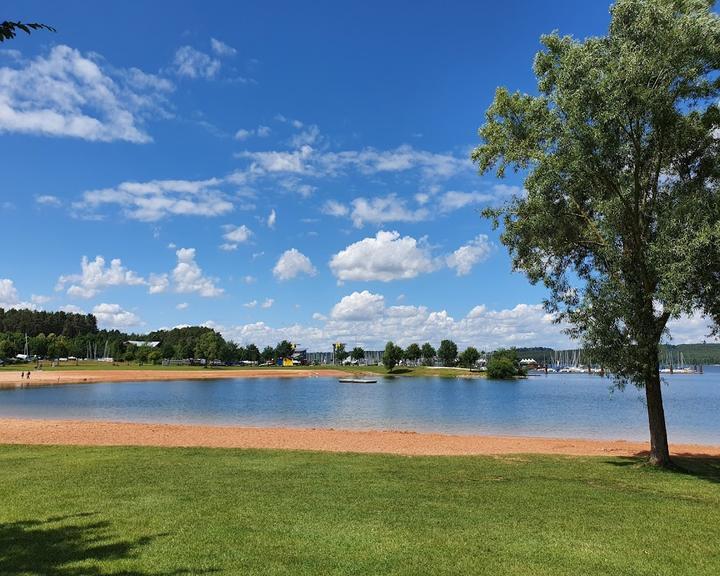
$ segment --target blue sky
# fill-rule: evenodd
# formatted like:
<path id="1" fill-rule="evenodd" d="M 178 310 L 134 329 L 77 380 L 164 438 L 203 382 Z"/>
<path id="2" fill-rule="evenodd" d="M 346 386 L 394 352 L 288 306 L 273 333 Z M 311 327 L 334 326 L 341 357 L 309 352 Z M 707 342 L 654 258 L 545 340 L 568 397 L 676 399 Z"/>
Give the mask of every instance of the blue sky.
<path id="1" fill-rule="evenodd" d="M 0 198 L 5 247 L 0 265 L 0 305 L 96 312 L 101 326 L 140 331 L 189 324 L 208 324 L 239 342 L 274 343 L 283 337 L 320 351 L 338 340 L 375 349 L 391 337 L 403 344 L 451 337 L 463 345 L 565 345 L 566 340 L 539 307 L 545 292 L 511 271 L 508 255 L 478 210 L 522 191 L 522 178 L 511 175 L 502 181 L 477 174 L 468 158 L 497 85 L 532 92 L 535 85 L 531 67 L 541 34 L 556 30 L 579 37 L 604 33 L 609 22 L 608 1 L 577 1 L 480 3 L 196 2 L 4 2 L 2 18 L 51 23 L 58 33 L 39 32 L 5 43 L 0 50 L 0 154 L 3 176 Z M 701 340 L 706 330 L 701 318 L 691 318 L 676 324 L 676 341 Z"/>

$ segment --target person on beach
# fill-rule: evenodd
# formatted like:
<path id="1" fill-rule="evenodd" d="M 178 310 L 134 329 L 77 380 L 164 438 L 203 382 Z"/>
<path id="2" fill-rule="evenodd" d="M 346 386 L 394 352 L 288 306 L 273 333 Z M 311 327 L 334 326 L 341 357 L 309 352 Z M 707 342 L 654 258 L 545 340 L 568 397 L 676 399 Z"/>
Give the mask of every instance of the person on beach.
<path id="1" fill-rule="evenodd" d="M 24 370 L 21 374 L 21 379 L 24 379 L 25 375 Z"/>
<path id="2" fill-rule="evenodd" d="M 31 373 L 29 370 L 27 373 L 26 379 L 27 378 L 28 381 L 30 379 L 30 375 Z"/>

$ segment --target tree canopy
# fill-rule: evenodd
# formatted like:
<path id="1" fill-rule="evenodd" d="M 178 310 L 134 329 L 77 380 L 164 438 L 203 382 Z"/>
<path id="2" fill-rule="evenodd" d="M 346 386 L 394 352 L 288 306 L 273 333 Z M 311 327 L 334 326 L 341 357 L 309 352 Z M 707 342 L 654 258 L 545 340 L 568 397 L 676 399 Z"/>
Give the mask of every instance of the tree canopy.
<path id="1" fill-rule="evenodd" d="M 504 228 L 501 238 L 511 253 L 513 268 L 524 271 L 533 283 L 543 282 L 549 289 L 546 308 L 569 325 L 569 333 L 582 342 L 592 359 L 612 371 L 620 385 L 629 382 L 645 387 L 651 440 L 650 462 L 663 465 L 670 464 L 659 375 L 658 346 L 670 319 L 698 311 L 720 321 L 720 197 L 717 189 L 720 175 L 720 21 L 709 0 L 618 0 L 611 10 L 609 34 L 580 41 L 554 33 L 541 38 L 543 49 L 535 57 L 534 70 L 538 80 L 538 93 L 532 96 L 499 88 L 479 132 L 482 142 L 471 154 L 482 174 L 494 168 L 501 178 L 508 168 L 525 172 L 525 196 L 518 196 L 499 209 L 485 212 Z"/>
<path id="2" fill-rule="evenodd" d="M 28 34 L 32 31 L 43 30 L 54 32 L 56 31 L 54 28 L 48 25 L 40 23 L 23 23 L 19 21 L 3 21 L 0 25 L 0 42 L 2 42 L 15 38 L 18 30 L 22 31 Z"/>
<path id="3" fill-rule="evenodd" d="M 442 340 L 436 354 L 440 359 L 444 367 L 445 366 L 454 366 L 456 362 L 458 350 L 456 344 L 450 340 Z"/>

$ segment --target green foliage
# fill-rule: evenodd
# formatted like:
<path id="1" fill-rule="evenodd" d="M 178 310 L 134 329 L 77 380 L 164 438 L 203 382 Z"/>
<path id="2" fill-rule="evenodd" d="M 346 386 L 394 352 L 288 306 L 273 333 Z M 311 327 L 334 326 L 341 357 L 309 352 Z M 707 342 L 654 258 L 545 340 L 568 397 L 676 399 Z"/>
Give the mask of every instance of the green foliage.
<path id="1" fill-rule="evenodd" d="M 441 361 L 443 366 L 454 366 L 456 362 L 458 351 L 457 346 L 452 340 L 442 340 L 439 348 L 437 352 L 437 355 Z"/>
<path id="2" fill-rule="evenodd" d="M 269 362 L 273 360 L 274 358 L 275 350 L 274 348 L 270 346 L 266 346 L 262 351 L 260 354 L 260 359 L 264 362 Z"/>
<path id="3" fill-rule="evenodd" d="M 334 350 L 335 358 L 336 362 L 343 362 L 349 355 L 345 348 L 345 343 L 335 343 L 334 346 Z"/>
<path id="4" fill-rule="evenodd" d="M 418 344 L 412 342 L 404 352 L 404 358 L 413 363 L 414 365 L 422 356 L 422 352 Z"/>
<path id="5" fill-rule="evenodd" d="M 18 30 L 20 30 L 30 35 L 31 31 L 44 30 L 53 32 L 57 31 L 54 28 L 48 25 L 40 23 L 23 23 L 19 21 L 5 21 L 0 24 L 0 42 L 2 42 L 15 38 Z"/>
<path id="6" fill-rule="evenodd" d="M 403 358 L 403 351 L 401 347 L 396 345 L 390 340 L 386 345 L 382 358 L 382 362 L 389 372 L 391 372 Z"/>
<path id="7" fill-rule="evenodd" d="M 352 359 L 356 361 L 359 361 L 365 358 L 365 352 L 363 348 L 361 347 L 354 347 L 350 354 Z"/>
<path id="8" fill-rule="evenodd" d="M 423 360 L 423 364 L 428 365 L 432 365 L 437 354 L 435 348 L 429 343 L 424 343 L 421 348 L 421 356 Z"/>
<path id="9" fill-rule="evenodd" d="M 651 460 L 669 462 L 658 368 L 658 346 L 669 320 L 697 310 L 720 322 L 720 141 L 716 136 L 720 120 L 720 20 L 708 0 L 618 0 L 612 7 L 609 34 L 580 41 L 553 33 L 540 39 L 545 48 L 535 56 L 534 70 L 538 80 L 537 96 L 498 89 L 479 132 L 482 142 L 471 155 L 483 174 L 495 167 L 499 177 L 509 168 L 524 171 L 526 196 L 518 196 L 499 209 L 485 212 L 504 228 L 501 239 L 510 252 L 514 269 L 524 271 L 532 283 L 542 282 L 550 291 L 546 309 L 570 325 L 569 334 L 578 339 L 593 360 L 611 370 L 620 385 L 629 382 L 646 387 L 651 436 Z"/>
<path id="10" fill-rule="evenodd" d="M 288 340 L 283 340 L 276 346 L 275 351 L 275 358 L 290 358 L 294 351 L 294 347 Z"/>
<path id="11" fill-rule="evenodd" d="M 516 349 L 497 349 L 492 355 L 488 361 L 487 366 L 487 377 L 495 379 L 511 379 L 524 373 L 520 365 L 518 355 Z"/>
<path id="12" fill-rule="evenodd" d="M 469 347 L 462 352 L 458 358 L 458 362 L 460 366 L 468 368 L 474 367 L 481 356 L 480 353 L 475 347 Z"/>
<path id="13" fill-rule="evenodd" d="M 28 309 L 11 309 L 5 310 L 0 307 L 0 332 L 17 332 L 32 337 L 42 334 L 54 334 L 73 338 L 82 334 L 96 334 L 98 330 L 95 316 L 91 314 L 86 315 L 73 313 L 37 311 Z"/>

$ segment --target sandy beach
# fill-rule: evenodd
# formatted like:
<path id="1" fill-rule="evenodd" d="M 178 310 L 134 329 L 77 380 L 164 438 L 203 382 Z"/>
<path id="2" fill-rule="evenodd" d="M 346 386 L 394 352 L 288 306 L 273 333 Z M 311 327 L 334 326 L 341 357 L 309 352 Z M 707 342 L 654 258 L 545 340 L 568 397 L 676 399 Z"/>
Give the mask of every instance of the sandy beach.
<path id="1" fill-rule="evenodd" d="M 288 369 L 276 368 L 221 370 L 210 369 L 204 370 L 141 370 L 54 370 L 49 371 L 37 370 L 32 371 L 29 379 L 21 378 L 22 371 L 0 371 L 0 388 L 9 388 L 33 386 L 42 386 L 79 383 L 186 380 L 200 380 L 224 378 L 252 378 L 337 377 L 348 376 L 347 372 L 328 369 L 316 370 L 309 367 L 305 369 Z"/>
<path id="2" fill-rule="evenodd" d="M 493 455 L 527 453 L 584 456 L 632 456 L 644 453 L 648 447 L 646 443 L 615 440 L 568 439 L 502 436 L 456 435 L 394 431 L 365 431 L 322 429 L 264 428 L 88 421 L 61 420 L 0 419 L 0 444 L 67 445 L 197 447 L 278 449 L 411 455 Z M 670 449 L 674 454 L 720 456 L 720 446 L 674 444 Z"/>

